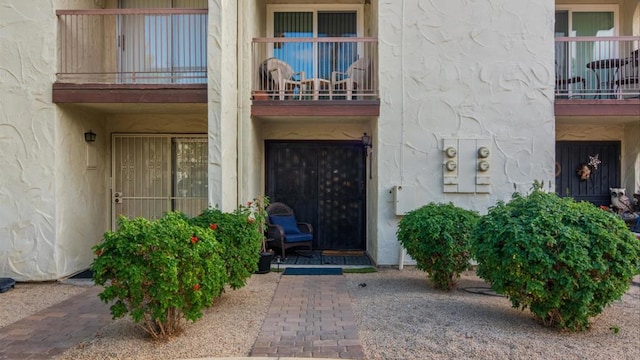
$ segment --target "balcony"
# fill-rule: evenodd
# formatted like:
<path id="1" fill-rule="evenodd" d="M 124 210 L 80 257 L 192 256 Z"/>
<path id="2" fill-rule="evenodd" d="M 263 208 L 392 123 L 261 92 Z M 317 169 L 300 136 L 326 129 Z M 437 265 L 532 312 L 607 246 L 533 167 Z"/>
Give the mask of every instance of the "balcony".
<path id="1" fill-rule="evenodd" d="M 252 116 L 378 116 L 380 103 L 377 75 L 377 38 L 364 37 L 360 38 L 333 37 L 317 38 L 255 38 L 252 42 L 252 109 Z"/>
<path id="2" fill-rule="evenodd" d="M 53 102 L 58 103 L 206 103 L 207 61 L 207 9 L 97 9 L 93 10 L 58 10 L 58 69 L 53 87 Z"/>
<path id="3" fill-rule="evenodd" d="M 557 37 L 555 43 L 555 65 L 556 69 L 555 94 L 555 105 L 556 115 L 579 116 L 640 116 L 640 91 L 638 50 L 640 46 L 640 37 L 625 36 L 621 37 Z"/>

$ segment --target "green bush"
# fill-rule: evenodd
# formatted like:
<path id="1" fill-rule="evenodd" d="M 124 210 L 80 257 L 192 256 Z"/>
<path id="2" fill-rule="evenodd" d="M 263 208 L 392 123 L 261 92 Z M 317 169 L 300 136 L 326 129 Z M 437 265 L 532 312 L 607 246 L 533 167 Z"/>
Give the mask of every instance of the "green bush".
<path id="1" fill-rule="evenodd" d="M 397 237 L 409 254 L 416 262 L 418 269 L 428 272 L 428 277 L 438 289 L 449 290 L 455 287 L 457 277 L 469 267 L 470 255 L 470 241 L 474 227 L 479 217 L 476 212 L 457 207 L 452 204 L 441 204 L 431 203 L 407 213 L 400 221 L 397 233 Z"/>
<path id="2" fill-rule="evenodd" d="M 223 256 L 225 260 L 228 282 L 232 289 L 237 289 L 242 287 L 246 284 L 246 280 L 257 270 L 261 245 L 263 236 L 260 231 L 259 223 L 255 218 L 253 202 L 246 206 L 240 206 L 234 213 L 225 213 L 217 209 L 209 209 L 190 220 L 192 224 L 213 230 L 224 251 Z"/>
<path id="3" fill-rule="evenodd" d="M 160 219 L 155 221 L 138 218 L 130 220 L 124 217 L 118 218 L 119 230 L 105 233 L 104 241 L 93 248 L 96 256 L 90 268 L 94 271 L 93 279 L 97 285 L 105 285 L 104 291 L 98 295 L 106 303 L 116 300 L 110 309 L 114 319 L 121 317 L 129 312 L 132 319 L 154 338 L 166 338 L 175 334 L 181 329 L 183 318 L 194 321 L 201 317 L 203 308 L 211 306 L 214 298 L 220 295 L 226 282 L 226 274 L 221 245 L 217 242 L 213 231 L 189 224 L 185 216 L 180 213 L 168 213 Z"/>
<path id="4" fill-rule="evenodd" d="M 604 308 L 615 300 L 620 299 L 630 286 L 630 280 L 638 272 L 640 244 L 617 216 L 604 211 L 589 203 L 575 201 L 544 192 L 536 188 L 529 196 L 515 195 L 509 203 L 498 202 L 479 222 L 474 243 L 474 254 L 478 264 L 477 274 L 490 283 L 495 291 L 508 296 L 513 306 L 521 309 L 530 308 L 535 317 L 544 324 L 574 331 L 588 328 L 590 318 L 600 313 Z"/>

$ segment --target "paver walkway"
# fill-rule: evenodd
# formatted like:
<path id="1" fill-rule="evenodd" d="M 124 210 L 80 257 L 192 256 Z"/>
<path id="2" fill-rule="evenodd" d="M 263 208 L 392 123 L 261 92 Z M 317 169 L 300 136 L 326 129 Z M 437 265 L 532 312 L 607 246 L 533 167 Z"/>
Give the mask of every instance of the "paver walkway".
<path id="1" fill-rule="evenodd" d="M 66 300 L 4 327 L 0 329 L 0 359 L 49 359 L 56 355 L 60 354 L 89 337 L 93 336 L 97 331 L 112 321 L 108 306 L 101 302 L 96 295 L 103 289 L 95 286 Z"/>
<path id="2" fill-rule="evenodd" d="M 260 333 L 250 356 L 335 358 L 364 359 L 364 353 L 359 338 L 344 276 L 297 276 L 283 275 Z M 98 330 L 112 322 L 108 306 L 101 302 L 97 296 L 102 288 L 93 286 L 84 292 L 0 329 L 0 359 L 49 359 L 61 353 L 96 334 Z"/>
<path id="3" fill-rule="evenodd" d="M 346 285 L 345 276 L 325 276 L 283 275 L 279 283 L 273 300 L 250 356 L 331 358 L 364 359 L 364 352 L 359 337 Z"/>

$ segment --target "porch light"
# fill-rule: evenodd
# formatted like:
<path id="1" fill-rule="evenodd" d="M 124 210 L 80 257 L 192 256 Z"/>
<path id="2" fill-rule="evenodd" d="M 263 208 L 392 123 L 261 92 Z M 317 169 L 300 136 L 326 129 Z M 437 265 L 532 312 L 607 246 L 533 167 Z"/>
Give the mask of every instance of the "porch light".
<path id="1" fill-rule="evenodd" d="M 84 137 L 85 141 L 89 143 L 94 142 L 95 142 L 96 138 L 96 134 L 91 130 L 88 130 L 90 131 L 84 133 Z"/>
<path id="2" fill-rule="evenodd" d="M 371 137 L 372 136 L 367 135 L 366 131 L 361 138 L 362 144 L 364 148 L 372 148 Z"/>
<path id="3" fill-rule="evenodd" d="M 372 156 L 370 156 L 368 149 L 372 149 L 372 141 L 371 136 L 369 136 L 366 132 L 362 134 L 361 140 L 362 144 L 365 151 L 365 156 L 368 157 L 369 161 L 369 179 L 372 179 Z"/>

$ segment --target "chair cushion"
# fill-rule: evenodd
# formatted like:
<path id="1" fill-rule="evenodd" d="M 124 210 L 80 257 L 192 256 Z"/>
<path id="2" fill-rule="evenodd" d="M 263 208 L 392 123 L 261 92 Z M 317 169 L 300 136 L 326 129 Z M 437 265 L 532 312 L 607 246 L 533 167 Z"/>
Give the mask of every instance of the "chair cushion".
<path id="1" fill-rule="evenodd" d="M 300 233 L 298 234 L 286 234 L 285 238 L 285 242 L 288 243 L 302 242 L 306 241 L 310 241 L 313 239 L 313 235 L 308 233 Z"/>
<path id="2" fill-rule="evenodd" d="M 300 234 L 301 232 L 298 227 L 296 220 L 294 216 L 288 216 L 270 215 L 269 218 L 272 224 L 281 226 L 286 234 Z"/>

